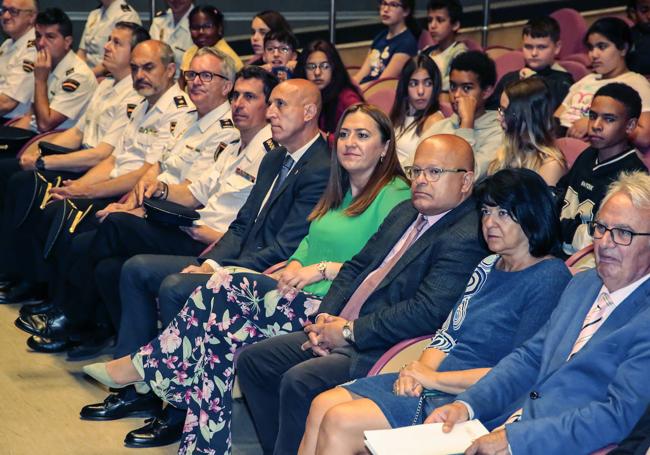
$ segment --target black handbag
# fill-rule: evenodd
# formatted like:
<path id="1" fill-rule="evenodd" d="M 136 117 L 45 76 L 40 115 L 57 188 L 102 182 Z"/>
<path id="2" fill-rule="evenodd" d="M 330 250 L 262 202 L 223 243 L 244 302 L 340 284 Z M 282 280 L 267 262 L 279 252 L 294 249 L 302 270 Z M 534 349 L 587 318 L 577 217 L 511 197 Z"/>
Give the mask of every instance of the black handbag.
<path id="1" fill-rule="evenodd" d="M 200 220 L 200 214 L 195 210 L 173 202 L 165 200 L 151 199 L 145 198 L 143 204 L 145 211 L 145 216 L 148 220 L 166 225 L 177 226 L 193 226 L 194 221 Z"/>

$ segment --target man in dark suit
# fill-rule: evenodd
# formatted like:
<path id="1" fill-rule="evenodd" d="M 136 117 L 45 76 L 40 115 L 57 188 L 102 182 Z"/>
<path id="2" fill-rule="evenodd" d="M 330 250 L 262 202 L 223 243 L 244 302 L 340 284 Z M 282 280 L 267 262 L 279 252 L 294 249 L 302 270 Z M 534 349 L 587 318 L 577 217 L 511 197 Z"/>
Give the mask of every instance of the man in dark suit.
<path id="1" fill-rule="evenodd" d="M 204 284 L 218 266 L 234 266 L 260 271 L 287 259 L 296 249 L 308 230 L 307 217 L 326 188 L 330 161 L 328 148 L 318 129 L 318 119 L 321 105 L 320 92 L 314 84 L 302 79 L 293 79 L 277 85 L 270 95 L 267 117 L 271 126 L 273 138 L 283 146 L 267 153 L 261 162 L 257 180 L 247 200 L 224 235 L 209 252 L 200 257 L 153 255 L 136 255 L 125 263 L 120 278 L 120 296 L 122 311 L 115 357 L 120 357 L 136 350 L 157 335 L 158 316 L 165 326 L 174 318 L 194 289 Z M 163 416 L 128 434 L 124 443 L 130 446 L 149 447 L 172 443 L 180 438 L 186 411 L 166 407 Z M 110 420 L 140 413 L 144 410 L 152 410 L 150 395 L 137 395 L 131 387 L 110 396 L 104 402 L 83 407 L 81 418 L 99 420 Z M 158 299 L 160 315 L 156 309 L 156 295 Z"/>
<path id="2" fill-rule="evenodd" d="M 489 429 L 499 425 L 493 432 L 474 441 L 466 454 L 523 453 L 531 455 L 590 453 L 623 439 L 640 419 L 650 402 L 650 388 L 648 384 L 648 366 L 650 362 L 650 224 L 650 177 L 641 171 L 622 175 L 610 187 L 590 228 L 594 243 L 596 268 L 576 275 L 569 283 L 547 324 L 527 342 L 502 360 L 476 384 L 457 396 L 457 401 L 432 411 L 426 422 L 444 422 L 443 430 L 449 431 L 455 423 L 474 418 L 481 420 Z"/>
<path id="3" fill-rule="evenodd" d="M 473 150 L 464 139 L 451 135 L 438 135 L 427 139 L 418 147 L 413 165 L 406 170 L 412 181 L 412 200 L 400 204 L 391 212 L 375 235 L 357 255 L 345 263 L 322 302 L 316 322 L 301 332 L 278 336 L 245 348 L 237 361 L 239 383 L 248 403 L 265 453 L 293 454 L 297 451 L 312 398 L 321 392 L 343 382 L 366 375 L 373 364 L 389 347 L 404 339 L 432 333 L 440 326 L 463 290 L 474 267 L 487 254 L 479 238 L 479 219 L 474 200 L 470 197 L 474 178 Z"/>

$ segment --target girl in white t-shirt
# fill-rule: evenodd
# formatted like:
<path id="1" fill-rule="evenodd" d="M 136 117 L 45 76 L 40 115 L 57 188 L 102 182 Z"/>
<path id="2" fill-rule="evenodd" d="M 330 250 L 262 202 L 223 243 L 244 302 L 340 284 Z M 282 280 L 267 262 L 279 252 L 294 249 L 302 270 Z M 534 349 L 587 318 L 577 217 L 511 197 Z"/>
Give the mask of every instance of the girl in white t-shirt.
<path id="1" fill-rule="evenodd" d="M 567 128 L 567 136 L 586 140 L 588 133 L 588 117 L 591 101 L 596 91 L 604 85 L 614 82 L 624 83 L 635 89 L 639 94 L 642 100 L 642 111 L 646 113 L 650 112 L 650 84 L 645 77 L 628 69 L 625 58 L 632 44 L 631 32 L 627 24 L 619 18 L 607 17 L 598 20 L 587 30 L 585 40 L 594 73 L 588 75 L 572 85 L 568 94 L 555 114 L 563 127 Z"/>

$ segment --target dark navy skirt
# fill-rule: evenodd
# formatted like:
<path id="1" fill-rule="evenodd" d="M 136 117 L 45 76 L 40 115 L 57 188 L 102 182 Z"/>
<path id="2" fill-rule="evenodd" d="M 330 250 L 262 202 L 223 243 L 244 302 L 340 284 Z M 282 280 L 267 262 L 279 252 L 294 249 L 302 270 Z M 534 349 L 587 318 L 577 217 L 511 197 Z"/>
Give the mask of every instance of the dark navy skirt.
<path id="1" fill-rule="evenodd" d="M 425 391 L 421 397 L 396 396 L 393 392 L 393 386 L 398 377 L 398 373 L 389 373 L 376 376 L 354 380 L 340 386 L 350 392 L 373 401 L 380 408 L 393 429 L 422 423 L 428 414 L 436 408 L 449 403 L 455 399 L 455 395 L 429 390 Z"/>

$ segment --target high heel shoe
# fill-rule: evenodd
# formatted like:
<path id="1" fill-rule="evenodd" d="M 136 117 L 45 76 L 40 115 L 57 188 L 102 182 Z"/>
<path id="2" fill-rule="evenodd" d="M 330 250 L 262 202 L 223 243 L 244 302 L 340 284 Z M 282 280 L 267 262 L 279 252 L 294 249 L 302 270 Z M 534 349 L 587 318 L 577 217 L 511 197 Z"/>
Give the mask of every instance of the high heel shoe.
<path id="1" fill-rule="evenodd" d="M 142 384 L 142 381 L 135 381 L 124 384 L 117 383 L 111 378 L 107 371 L 106 366 L 108 364 L 101 362 L 83 366 L 83 370 L 86 374 L 102 384 L 106 385 L 110 388 L 118 389 L 126 387 L 130 385 L 138 384 Z"/>

